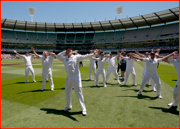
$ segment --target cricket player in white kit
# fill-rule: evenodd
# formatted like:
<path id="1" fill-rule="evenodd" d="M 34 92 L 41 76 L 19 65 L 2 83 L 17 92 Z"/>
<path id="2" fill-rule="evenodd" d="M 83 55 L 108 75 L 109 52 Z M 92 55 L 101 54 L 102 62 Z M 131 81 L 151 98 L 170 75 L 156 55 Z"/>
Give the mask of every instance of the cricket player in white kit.
<path id="1" fill-rule="evenodd" d="M 111 73 L 112 71 L 113 73 L 116 78 L 119 85 L 121 84 L 119 80 L 119 78 L 116 68 L 116 63 L 115 62 L 116 60 L 119 56 L 118 55 L 113 57 L 113 55 L 111 54 L 107 56 L 110 58 L 107 59 L 108 61 L 109 66 L 108 67 L 106 74 L 106 84 Z"/>
<path id="2" fill-rule="evenodd" d="M 96 58 L 92 57 L 94 60 L 98 61 L 98 68 L 96 74 L 96 84 L 93 86 L 98 86 L 99 80 L 99 75 L 101 74 L 103 78 L 103 86 L 106 87 L 106 81 L 105 68 L 104 70 L 105 63 L 108 58 L 104 56 L 105 55 L 101 53 L 100 58 Z"/>
<path id="3" fill-rule="evenodd" d="M 90 62 L 89 69 L 89 79 L 87 80 L 91 80 L 91 73 L 93 69 L 94 77 L 94 81 L 96 81 L 96 69 L 95 60 L 91 58 L 89 58 Z M 90 51 L 90 54 L 94 52 Z"/>
<path id="4" fill-rule="evenodd" d="M 169 55 L 159 59 L 155 58 L 155 54 L 156 53 L 152 52 L 151 51 L 150 58 L 141 58 L 133 56 L 135 57 L 133 58 L 136 58 L 140 60 L 145 62 L 146 64 L 146 72 L 144 76 L 139 90 L 138 95 L 141 95 L 142 91 L 143 91 L 147 81 L 151 78 L 153 79 L 157 87 L 157 97 L 161 99 L 162 99 L 161 92 L 161 84 L 160 79 L 157 73 L 157 66 L 159 62 L 166 59 L 172 55 L 175 53 L 173 53 Z"/>
<path id="5" fill-rule="evenodd" d="M 126 70 L 124 84 L 122 85 L 126 85 L 130 72 L 133 80 L 133 85 L 136 86 L 137 85 L 136 82 L 136 75 L 134 67 L 134 61 L 133 57 L 129 54 L 128 53 L 129 57 L 123 57 L 120 53 L 119 56 L 123 59 L 125 59 L 127 64 L 126 65 Z M 121 51 L 123 52 L 126 50 L 124 49 Z"/>
<path id="6" fill-rule="evenodd" d="M 179 103 L 179 58 L 174 59 L 168 58 L 168 62 L 173 64 L 177 73 L 177 81 L 174 88 L 173 93 L 173 102 L 168 104 L 168 106 L 173 106 L 171 108 L 174 110 L 176 110 Z M 178 52 L 175 53 L 178 54 Z"/>
<path id="7" fill-rule="evenodd" d="M 19 56 L 24 58 L 25 64 L 25 73 L 26 79 L 25 83 L 29 82 L 28 81 L 29 71 L 33 74 L 32 75 L 33 82 L 36 82 L 35 79 L 34 69 L 33 69 L 31 61 L 32 56 L 29 56 L 30 52 L 29 54 L 27 51 L 25 55 L 20 55 L 19 52 L 18 54 L 16 50 L 13 50 L 13 52 L 17 54 Z"/>
<path id="8" fill-rule="evenodd" d="M 147 81 L 146 84 L 147 85 L 148 85 L 150 80 L 151 80 L 151 86 L 153 91 L 156 92 L 155 85 L 155 84 L 152 78 L 149 78 L 151 79 Z M 148 51 L 147 53 L 146 51 L 145 55 L 141 54 L 137 51 L 135 51 L 136 54 L 143 58 L 150 58 Z M 145 76 L 146 70 L 146 62 L 143 61 L 143 78 Z"/>
<path id="9" fill-rule="evenodd" d="M 51 87 L 51 91 L 54 91 L 54 85 L 52 77 L 52 67 L 53 59 L 57 56 L 53 53 L 52 53 L 45 51 L 44 50 L 43 55 L 39 55 L 35 52 L 33 47 L 31 47 L 31 49 L 35 55 L 41 59 L 42 61 L 42 67 L 43 65 L 42 72 L 42 89 L 41 89 L 42 91 L 45 90 L 46 81 L 47 79 L 47 75 L 48 75 L 50 87 Z"/>
<path id="10" fill-rule="evenodd" d="M 84 55 L 74 55 L 72 54 L 73 52 L 71 48 L 67 48 L 66 51 L 64 51 L 60 53 L 57 55 L 57 59 L 58 59 L 64 63 L 65 69 L 68 75 L 66 79 L 65 90 L 67 105 L 65 109 L 63 109 L 63 111 L 67 111 L 72 109 L 71 98 L 71 92 L 73 87 L 77 98 L 79 102 L 81 107 L 82 115 L 85 116 L 87 115 L 86 108 L 84 103 L 84 99 L 82 91 L 81 75 L 79 69 L 79 62 L 83 60 L 91 57 L 97 54 L 98 54 L 98 50 L 97 50 L 92 51 L 95 53 Z M 65 54 L 68 56 L 63 56 Z"/>

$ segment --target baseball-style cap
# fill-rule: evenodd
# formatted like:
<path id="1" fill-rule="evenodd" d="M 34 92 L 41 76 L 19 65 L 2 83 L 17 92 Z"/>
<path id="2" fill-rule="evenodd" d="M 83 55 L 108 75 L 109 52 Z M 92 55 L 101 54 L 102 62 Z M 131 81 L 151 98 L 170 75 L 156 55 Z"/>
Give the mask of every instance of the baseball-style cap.
<path id="1" fill-rule="evenodd" d="M 152 54 L 156 54 L 153 52 L 149 53 Z"/>

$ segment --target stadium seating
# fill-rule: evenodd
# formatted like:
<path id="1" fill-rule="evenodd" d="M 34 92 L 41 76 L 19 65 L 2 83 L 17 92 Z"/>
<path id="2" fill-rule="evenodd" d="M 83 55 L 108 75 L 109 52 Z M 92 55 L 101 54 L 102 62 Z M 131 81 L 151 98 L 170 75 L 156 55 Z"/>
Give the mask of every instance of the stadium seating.
<path id="1" fill-rule="evenodd" d="M 137 40 L 146 40 L 148 38 L 146 37 L 150 29 L 151 28 L 146 28 L 144 29 L 140 29 L 139 28 L 138 33 L 136 37 Z"/>
<path id="2" fill-rule="evenodd" d="M 115 36 L 115 33 L 113 32 L 106 32 L 105 35 L 105 42 L 112 42 Z"/>
<path id="3" fill-rule="evenodd" d="M 127 41 L 125 42 L 129 41 L 133 41 L 134 39 L 134 35 L 135 37 L 137 32 L 138 32 L 137 28 L 136 30 L 132 30 L 126 31 L 123 37 L 125 38 L 121 40 L 123 41 Z"/>
<path id="4" fill-rule="evenodd" d="M 158 38 L 158 37 L 161 33 L 164 27 L 165 26 L 157 26 L 159 27 L 154 27 L 150 28 L 150 30 L 148 34 L 147 40 L 159 39 Z"/>
<path id="5" fill-rule="evenodd" d="M 175 33 L 176 29 L 177 31 L 177 26 L 179 26 L 179 24 L 175 23 L 177 24 L 174 24 L 166 25 L 164 29 L 161 34 L 171 34 Z"/>
<path id="6" fill-rule="evenodd" d="M 106 43 L 117 42 L 115 43 L 122 42 L 131 42 L 140 41 L 155 40 L 159 39 L 178 38 L 179 36 L 179 24 L 177 23 L 173 23 L 175 24 L 170 24 L 158 26 L 149 27 L 137 29 L 125 30 L 118 31 L 112 32 L 103 32 L 95 33 L 91 32 L 87 33 L 53 33 L 27 32 L 17 31 L 1 30 L 2 34 L 1 38 L 2 42 L 22 43 L 51 44 L 52 44 L 57 41 L 60 41 L 56 43 L 64 43 L 69 44 L 67 43 L 74 44 L 72 43 L 81 44 L 89 44 L 93 42 L 94 43 Z"/>
<path id="7" fill-rule="evenodd" d="M 114 41 L 119 42 L 117 41 L 122 41 L 122 39 L 124 35 L 125 31 L 116 31 L 115 33 L 115 37 Z"/>
<path id="8" fill-rule="evenodd" d="M 95 33 L 93 40 L 93 41 L 98 42 L 102 42 L 102 41 L 104 38 L 104 33 L 100 32 L 102 33 Z"/>

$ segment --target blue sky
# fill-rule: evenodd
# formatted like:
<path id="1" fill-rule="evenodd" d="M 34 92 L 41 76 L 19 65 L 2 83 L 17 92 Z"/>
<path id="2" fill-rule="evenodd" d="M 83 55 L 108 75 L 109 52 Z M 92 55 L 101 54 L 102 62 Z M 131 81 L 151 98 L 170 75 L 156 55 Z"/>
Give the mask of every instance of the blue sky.
<path id="1" fill-rule="evenodd" d="M 27 10 L 27 7 L 33 7 L 37 8 L 37 10 L 34 17 L 34 21 L 39 22 L 51 22 L 53 23 L 57 21 L 57 23 L 64 23 L 66 20 L 66 23 L 74 23 L 76 18 L 76 23 L 84 22 L 86 18 L 86 22 L 94 22 L 95 18 L 97 20 L 95 21 L 100 21 L 109 20 L 114 20 L 116 16 L 118 19 L 118 15 L 116 14 L 115 7 L 118 6 L 124 5 L 125 7 L 122 15 L 121 18 L 131 17 L 147 14 L 177 7 L 179 7 L 179 2 L 177 1 L 73 1 L 20 1 L 2 1 L 1 4 L 1 17 L 4 18 L 10 19 L 19 20 L 23 20 L 30 21 L 31 19 Z"/>

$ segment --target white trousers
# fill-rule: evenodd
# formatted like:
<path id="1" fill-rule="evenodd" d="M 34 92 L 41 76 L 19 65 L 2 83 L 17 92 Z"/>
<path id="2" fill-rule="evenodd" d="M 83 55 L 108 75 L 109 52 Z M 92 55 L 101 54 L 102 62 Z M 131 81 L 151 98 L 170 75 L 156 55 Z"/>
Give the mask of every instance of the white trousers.
<path id="1" fill-rule="evenodd" d="M 96 85 L 98 85 L 99 81 L 99 75 L 101 74 L 103 78 L 103 84 L 105 87 L 106 83 L 106 78 L 105 73 L 105 69 L 99 69 L 98 67 L 96 75 Z"/>
<path id="2" fill-rule="evenodd" d="M 106 82 L 107 82 L 109 77 L 111 73 L 112 72 L 116 78 L 118 83 L 120 83 L 118 74 L 116 68 L 112 68 L 114 67 L 110 68 L 108 67 L 106 75 Z"/>
<path id="3" fill-rule="evenodd" d="M 44 70 L 43 68 L 42 73 L 42 89 L 46 89 L 45 88 L 47 77 L 48 74 L 49 82 L 51 89 L 54 89 L 54 85 L 52 77 L 52 70 L 51 69 L 47 70 Z"/>
<path id="4" fill-rule="evenodd" d="M 146 85 L 150 83 L 148 82 L 151 81 L 151 84 L 152 90 L 155 90 L 155 87 L 156 85 L 153 79 L 151 77 L 146 83 Z M 143 79 L 144 77 L 144 76 L 146 72 L 146 70 L 143 70 Z"/>
<path id="5" fill-rule="evenodd" d="M 136 75 L 134 67 L 133 69 L 127 69 L 126 67 L 125 77 L 124 84 L 122 85 L 126 85 L 130 72 L 132 77 L 133 83 L 133 85 L 136 85 Z"/>
<path id="6" fill-rule="evenodd" d="M 81 108 L 82 111 L 86 111 L 85 102 L 84 104 L 84 99 L 82 91 L 81 75 L 80 74 L 76 74 L 72 76 L 67 76 L 66 81 L 65 88 L 65 92 L 66 96 L 67 106 L 68 108 L 72 108 L 71 100 L 71 96 L 72 88 L 74 88 L 74 91 L 78 100 L 80 104 Z"/>
<path id="7" fill-rule="evenodd" d="M 32 78 L 34 82 L 35 81 L 35 77 L 34 70 L 32 66 L 33 65 L 29 66 L 26 66 L 25 69 L 26 82 L 28 82 L 29 70 L 32 74 Z"/>
<path id="8" fill-rule="evenodd" d="M 94 76 L 94 80 L 96 80 L 96 66 L 95 65 L 93 66 L 90 65 L 89 70 L 89 79 L 91 79 L 91 73 L 93 69 Z"/>
<path id="9" fill-rule="evenodd" d="M 141 93 L 145 87 L 147 81 L 151 78 L 152 78 L 155 83 L 157 87 L 157 94 L 158 96 L 161 95 L 161 84 L 160 79 L 157 73 L 157 71 L 147 71 L 144 76 L 139 90 Z"/>
<path id="10" fill-rule="evenodd" d="M 178 79 L 175 85 L 173 93 L 173 101 L 172 105 L 174 106 L 178 106 L 179 102 L 179 79 Z"/>

